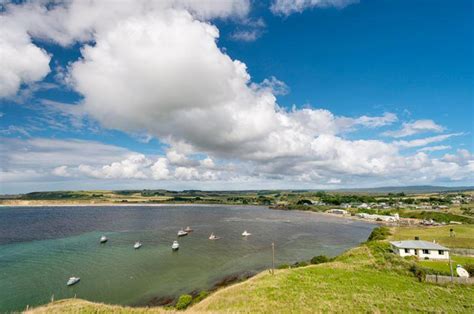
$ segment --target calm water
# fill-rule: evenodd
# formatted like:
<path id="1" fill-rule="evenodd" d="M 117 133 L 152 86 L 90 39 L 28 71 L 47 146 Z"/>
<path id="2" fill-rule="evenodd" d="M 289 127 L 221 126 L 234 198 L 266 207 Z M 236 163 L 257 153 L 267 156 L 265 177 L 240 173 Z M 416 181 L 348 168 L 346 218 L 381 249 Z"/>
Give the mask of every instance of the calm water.
<path id="1" fill-rule="evenodd" d="M 290 263 L 310 258 L 320 254 L 334 256 L 366 239 L 374 226 L 370 224 L 310 213 L 272 210 L 262 207 L 212 206 L 152 206 L 102 207 L 88 206 L 84 207 L 22 207 L 0 208 L 0 312 L 24 309 L 27 304 L 32 305 L 47 303 L 53 294 L 55 299 L 75 297 L 110 303 L 133 305 L 145 304 L 155 297 L 175 296 L 197 290 L 209 289 L 225 276 L 247 272 L 256 272 L 271 266 L 271 242 L 275 241 L 276 253 L 276 264 Z M 178 252 L 172 252 L 170 246 L 180 228 L 189 225 L 196 230 L 188 236 L 179 239 L 181 247 Z M 79 276 L 82 282 L 72 287 L 64 285 L 70 276 Z M 211 232 L 221 236 L 221 240 L 209 242 L 208 237 Z M 98 240 L 102 234 L 108 235 L 109 242 L 101 246 Z M 143 247 L 137 251 L 133 249 L 134 241 L 143 241 Z M 254 234 L 246 240 L 240 236 L 245 229 Z"/>

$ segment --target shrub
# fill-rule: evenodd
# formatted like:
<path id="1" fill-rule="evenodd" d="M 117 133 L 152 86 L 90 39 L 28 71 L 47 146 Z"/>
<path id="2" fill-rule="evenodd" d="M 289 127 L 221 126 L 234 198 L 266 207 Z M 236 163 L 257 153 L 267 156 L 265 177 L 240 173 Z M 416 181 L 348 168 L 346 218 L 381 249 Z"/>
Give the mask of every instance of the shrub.
<path id="1" fill-rule="evenodd" d="M 192 300 L 192 304 L 198 303 L 199 302 L 206 298 L 208 295 L 209 297 L 209 292 L 204 290 L 202 291 Z"/>
<path id="2" fill-rule="evenodd" d="M 466 269 L 471 277 L 474 276 L 474 264 L 466 264 L 462 267 L 465 269 Z"/>
<path id="3" fill-rule="evenodd" d="M 427 271 L 426 269 L 416 264 L 413 264 L 410 268 L 410 272 L 411 272 L 417 277 L 420 282 L 424 281 L 426 277 Z"/>
<path id="4" fill-rule="evenodd" d="M 369 236 L 368 241 L 385 240 L 390 234 L 390 230 L 386 227 L 382 227 L 384 226 L 375 228 Z"/>
<path id="5" fill-rule="evenodd" d="M 325 263 L 329 261 L 329 258 L 323 255 L 317 255 L 319 256 L 315 256 L 310 260 L 311 264 L 316 264 Z"/>
<path id="6" fill-rule="evenodd" d="M 295 262 L 297 263 L 293 264 L 294 267 L 302 267 L 310 265 L 307 263 L 309 262 L 303 261 L 299 262 Z"/>
<path id="7" fill-rule="evenodd" d="M 301 201 L 300 199 L 297 203 L 297 205 L 311 205 L 312 203 L 312 201 L 311 200 L 303 199 Z"/>
<path id="8" fill-rule="evenodd" d="M 181 295 L 178 300 L 176 305 L 176 309 L 179 310 L 183 310 L 185 309 L 191 304 L 192 300 L 192 296 L 187 294 L 183 295 Z"/>
<path id="9" fill-rule="evenodd" d="M 277 269 L 286 269 L 290 268 L 290 265 L 286 264 L 282 264 L 278 266 Z"/>

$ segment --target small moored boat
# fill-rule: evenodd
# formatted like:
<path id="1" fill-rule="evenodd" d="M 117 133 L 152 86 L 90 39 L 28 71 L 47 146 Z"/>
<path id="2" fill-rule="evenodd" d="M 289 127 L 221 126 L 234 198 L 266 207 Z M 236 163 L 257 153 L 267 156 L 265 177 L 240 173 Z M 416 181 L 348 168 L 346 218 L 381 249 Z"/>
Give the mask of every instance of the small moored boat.
<path id="1" fill-rule="evenodd" d="M 211 233 L 210 237 L 209 235 L 209 240 L 218 240 L 221 238 L 215 235 L 213 234 L 215 233 Z"/>
<path id="2" fill-rule="evenodd" d="M 80 278 L 78 277 L 70 277 L 68 281 L 67 282 L 67 286 L 71 286 L 79 282 L 80 280 Z"/>
<path id="3" fill-rule="evenodd" d="M 173 251 L 175 251 L 179 249 L 179 245 L 178 241 L 174 241 L 171 247 Z"/>
<path id="4" fill-rule="evenodd" d="M 142 245 L 142 243 L 138 241 L 134 244 L 134 249 L 139 249 Z"/>
<path id="5" fill-rule="evenodd" d="M 182 229 L 178 231 L 177 236 L 180 237 L 188 235 L 188 232 L 187 232 Z"/>
<path id="6" fill-rule="evenodd" d="M 243 237 L 246 237 L 251 235 L 252 234 L 246 231 L 248 230 L 245 230 L 242 234 Z"/>
<path id="7" fill-rule="evenodd" d="M 188 233 L 190 232 L 193 232 L 193 229 L 189 226 L 188 226 L 183 230 Z"/>
<path id="8" fill-rule="evenodd" d="M 105 243 L 109 240 L 108 239 L 104 234 L 100 239 L 100 243 Z"/>

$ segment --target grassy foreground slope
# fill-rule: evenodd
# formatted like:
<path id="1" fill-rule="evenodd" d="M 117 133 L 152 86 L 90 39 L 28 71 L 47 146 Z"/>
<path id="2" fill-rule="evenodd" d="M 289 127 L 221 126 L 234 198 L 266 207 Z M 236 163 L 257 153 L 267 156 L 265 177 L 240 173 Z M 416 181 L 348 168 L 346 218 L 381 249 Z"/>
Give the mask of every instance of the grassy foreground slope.
<path id="1" fill-rule="evenodd" d="M 296 312 L 414 312 L 458 312 L 473 313 L 474 288 L 466 286 L 439 286 L 420 282 L 407 272 L 409 262 L 387 254 L 385 249 L 373 244 L 369 244 L 352 250 L 338 258 L 335 262 L 302 268 L 277 271 L 275 275 L 264 274 L 243 283 L 222 290 L 193 307 L 193 311 L 228 312 L 281 312 L 285 313 Z"/>
<path id="2" fill-rule="evenodd" d="M 415 262 L 402 259 L 389 252 L 387 242 L 371 242 L 349 251 L 339 257 L 333 262 L 293 269 L 276 270 L 275 275 L 264 272 L 244 282 L 221 290 L 185 311 L 190 313 L 211 312 L 280 313 L 350 312 L 441 312 L 474 313 L 474 287 L 470 286 L 451 285 L 441 286 L 421 282 L 409 271 Z M 72 312 L 101 313 L 148 313 L 165 311 L 159 308 L 149 309 L 126 308 L 73 300 L 58 302 L 36 309 L 32 313 Z"/>
<path id="3" fill-rule="evenodd" d="M 66 299 L 62 300 L 56 301 L 45 306 L 40 307 L 24 312 L 27 313 L 43 314 L 50 313 L 82 313 L 86 314 L 99 313 L 116 313 L 120 314 L 129 313 L 135 314 L 162 313 L 176 313 L 172 311 L 167 311 L 159 307 L 149 308 L 136 308 L 90 302 L 85 300 L 77 299 Z"/>

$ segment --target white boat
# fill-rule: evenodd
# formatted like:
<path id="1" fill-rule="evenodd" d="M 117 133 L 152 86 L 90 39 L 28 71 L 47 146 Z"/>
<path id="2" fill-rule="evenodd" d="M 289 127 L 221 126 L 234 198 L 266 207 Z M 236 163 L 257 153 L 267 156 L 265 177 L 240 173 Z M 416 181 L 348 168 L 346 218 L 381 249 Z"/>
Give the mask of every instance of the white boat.
<path id="1" fill-rule="evenodd" d="M 134 249 L 139 249 L 142 245 L 142 243 L 138 241 L 134 244 Z"/>
<path id="2" fill-rule="evenodd" d="M 456 271 L 459 277 L 468 278 L 470 277 L 469 272 L 460 265 L 457 265 Z"/>
<path id="3" fill-rule="evenodd" d="M 242 234 L 243 237 L 246 237 L 251 235 L 252 234 L 246 231 L 248 230 L 245 230 Z"/>
<path id="4" fill-rule="evenodd" d="M 211 233 L 210 237 L 209 235 L 209 240 L 218 240 L 221 238 L 215 235 L 213 234 L 215 233 Z"/>
<path id="5" fill-rule="evenodd" d="M 173 251 L 175 251 L 179 249 L 179 245 L 178 241 L 174 241 L 171 247 Z"/>
<path id="6" fill-rule="evenodd" d="M 193 232 L 193 229 L 189 226 L 188 226 L 183 230 L 188 233 L 190 232 Z"/>
<path id="7" fill-rule="evenodd" d="M 180 237 L 188 235 L 188 232 L 185 231 L 181 229 L 181 230 L 178 231 L 177 236 Z"/>
<path id="8" fill-rule="evenodd" d="M 67 283 L 67 286 L 71 286 L 79 282 L 80 280 L 80 278 L 78 277 L 70 277 Z"/>
<path id="9" fill-rule="evenodd" d="M 104 234 L 100 239 L 100 243 L 105 243 L 109 240 L 108 239 Z"/>

